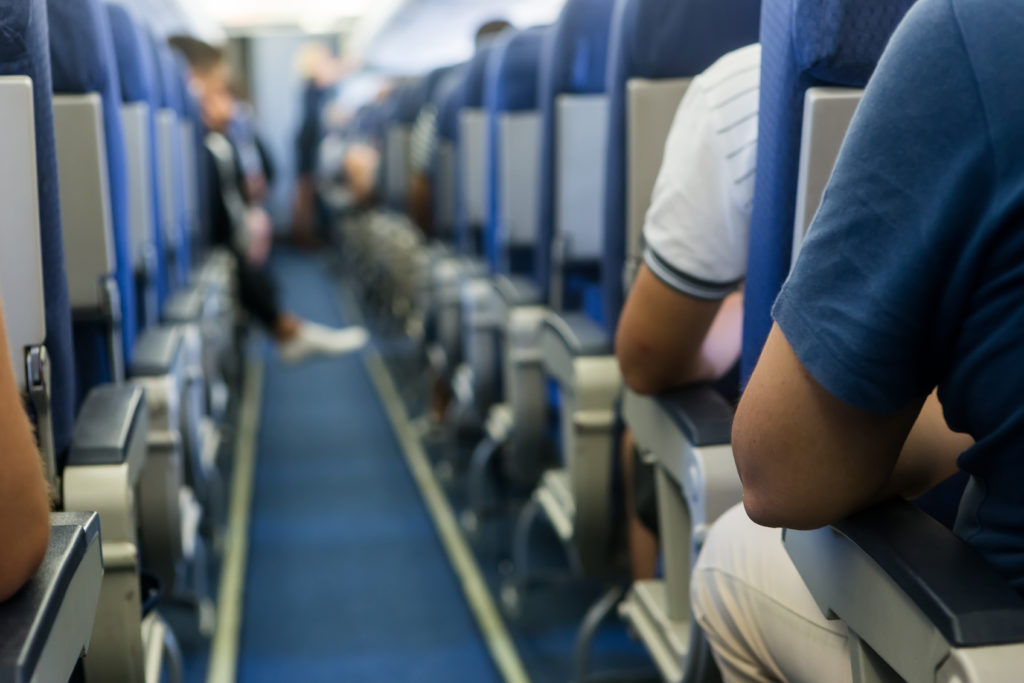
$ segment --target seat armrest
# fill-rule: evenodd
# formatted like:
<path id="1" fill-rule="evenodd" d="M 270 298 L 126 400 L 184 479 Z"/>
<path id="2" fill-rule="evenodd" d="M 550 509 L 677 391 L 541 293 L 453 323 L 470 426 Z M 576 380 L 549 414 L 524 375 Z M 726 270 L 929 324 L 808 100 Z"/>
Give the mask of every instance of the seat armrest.
<path id="1" fill-rule="evenodd" d="M 194 322 L 201 319 L 205 297 L 201 286 L 193 285 L 172 295 L 165 304 L 164 316 L 167 321 L 173 323 L 185 323 Z"/>
<path id="2" fill-rule="evenodd" d="M 143 454 L 147 424 L 145 393 L 141 387 L 128 385 L 102 385 L 91 390 L 84 401 L 75 425 L 67 465 L 71 467 L 79 466 L 118 465 L 128 463 Z"/>
<path id="3" fill-rule="evenodd" d="M 784 543 L 819 606 L 845 620 L 850 628 L 874 648 L 880 640 L 907 638 L 908 625 L 885 617 L 892 614 L 893 592 L 903 595 L 951 647 L 967 648 L 1024 642 L 1024 598 L 973 549 L 925 513 L 904 501 L 891 501 L 857 514 L 832 527 L 811 531 L 784 531 Z"/>
<path id="4" fill-rule="evenodd" d="M 545 320 L 545 327 L 559 337 L 572 356 L 580 357 L 585 356 L 608 356 L 613 355 L 613 345 L 609 334 L 588 316 L 582 313 L 550 313 Z"/>
<path id="5" fill-rule="evenodd" d="M 173 373 L 177 365 L 181 353 L 183 336 L 179 329 L 168 326 L 160 326 L 146 329 L 137 339 L 131 369 L 132 376 L 141 377 L 149 377 L 167 375 Z"/>
<path id="6" fill-rule="evenodd" d="M 528 278 L 517 276 L 510 276 L 500 275 L 495 278 L 495 286 L 508 308 L 542 304 L 540 289 Z"/>
<path id="7" fill-rule="evenodd" d="M 100 549 L 100 523 L 97 513 L 52 513 L 50 538 L 43 563 L 37 573 L 21 591 L 0 606 L 0 681 L 67 680 L 88 644 L 92 629 L 103 573 Z"/>
<path id="8" fill-rule="evenodd" d="M 729 444 L 731 440 L 731 432 L 734 409 L 717 391 L 706 385 L 698 385 L 677 390 L 657 397 L 657 402 L 677 426 L 688 442 L 695 447 L 702 447 Z"/>

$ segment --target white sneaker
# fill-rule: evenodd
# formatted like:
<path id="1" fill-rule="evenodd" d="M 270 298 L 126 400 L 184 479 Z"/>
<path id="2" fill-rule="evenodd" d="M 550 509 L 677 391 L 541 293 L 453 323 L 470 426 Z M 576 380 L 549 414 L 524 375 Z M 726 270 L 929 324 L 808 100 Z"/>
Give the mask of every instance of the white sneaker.
<path id="1" fill-rule="evenodd" d="M 360 326 L 352 326 L 344 328 L 333 328 L 306 321 L 302 323 L 295 337 L 278 345 L 282 361 L 291 364 L 298 363 L 315 356 L 340 356 L 362 349 L 367 343 L 370 337 L 366 329 Z"/>

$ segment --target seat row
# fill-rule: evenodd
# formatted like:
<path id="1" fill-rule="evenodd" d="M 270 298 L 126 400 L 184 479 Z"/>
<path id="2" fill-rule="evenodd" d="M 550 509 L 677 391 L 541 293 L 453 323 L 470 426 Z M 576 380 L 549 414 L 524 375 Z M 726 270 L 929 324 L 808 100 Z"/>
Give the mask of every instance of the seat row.
<path id="1" fill-rule="evenodd" d="M 616 607 L 646 645 L 664 680 L 712 680 L 716 672 L 690 606 L 689 575 L 712 523 L 742 499 L 730 442 L 733 406 L 710 386 L 685 388 L 671 395 L 647 397 L 626 388 L 612 349 L 612 336 L 643 251 L 642 228 L 673 116 L 692 79 L 731 50 L 760 41 L 762 49 L 758 158 L 745 292 L 741 384 L 749 377 L 771 328 L 770 310 L 819 204 L 851 119 L 883 49 L 912 2 L 759 3 L 755 0 L 675 2 L 670 9 L 655 0 L 568 1 L 555 25 L 508 33 L 464 64 L 399 87 L 385 104 L 361 112 L 347 134 L 370 141 L 382 149 L 381 198 L 388 211 L 341 222 L 345 247 L 381 311 L 404 318 L 422 316 L 426 356 L 455 401 L 449 414 L 455 436 L 477 434 L 483 439 L 468 463 L 469 513 L 462 518 L 467 531 L 478 532 L 496 503 L 485 482 L 494 470 L 532 490 L 522 509 L 512 546 L 515 570 L 501 597 L 512 613 L 537 578 L 530 568 L 530 528 L 542 517 L 558 532 L 575 574 L 606 579 L 611 586 L 583 623 L 576 660 L 576 677 L 586 677 L 586 651 L 595 626 Z M 846 620 L 853 634 L 853 669 L 856 680 L 938 680 L 941 668 L 954 661 L 966 680 L 1012 679 L 1011 658 L 1021 662 L 1020 597 L 976 557 L 942 573 L 942 558 L 967 557 L 960 541 L 921 512 L 894 504 L 830 529 L 785 533 L 785 545 L 823 611 Z M 615 546 L 614 477 L 619 419 L 631 428 L 641 451 L 656 464 L 663 577 L 626 586 Z M 394 212 L 405 211 L 416 111 L 436 117 L 437 140 L 431 175 L 434 188 L 433 240 L 427 248 L 413 226 Z M 899 546 L 917 533 L 932 539 L 931 548 Z M 395 309 L 392 291 L 407 299 Z"/>
<path id="2" fill-rule="evenodd" d="M 13 365 L 31 410 L 56 507 L 45 565 L 25 590 L 0 607 L 0 628 L 5 634 L 0 680 L 66 680 L 88 646 L 83 670 L 87 680 L 157 681 L 168 671 L 175 681 L 183 675 L 176 633 L 156 603 L 184 611 L 187 635 L 212 633 L 214 607 L 209 580 L 211 554 L 221 546 L 224 493 L 218 461 L 235 327 L 230 260 L 204 248 L 203 129 L 181 59 L 146 27 L 128 6 L 91 0 L 12 0 L 1 7 L 4 49 L 0 54 L 0 134 L 5 151 L 0 202 L 5 212 L 0 280 Z"/>

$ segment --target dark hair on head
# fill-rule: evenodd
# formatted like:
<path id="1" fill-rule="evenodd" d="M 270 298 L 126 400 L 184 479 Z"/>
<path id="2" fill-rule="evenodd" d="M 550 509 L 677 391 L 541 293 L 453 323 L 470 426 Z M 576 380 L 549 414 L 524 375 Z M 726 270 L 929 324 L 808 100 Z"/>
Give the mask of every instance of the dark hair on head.
<path id="1" fill-rule="evenodd" d="M 476 45 L 479 46 L 483 43 L 494 38 L 507 29 L 511 28 L 511 24 L 507 20 L 501 19 L 494 19 L 483 24 L 477 29 L 475 40 Z"/>
<path id="2" fill-rule="evenodd" d="M 193 70 L 200 74 L 206 73 L 223 63 L 225 56 L 222 49 L 200 40 L 187 36 L 175 35 L 168 39 L 169 44 L 183 55 Z"/>

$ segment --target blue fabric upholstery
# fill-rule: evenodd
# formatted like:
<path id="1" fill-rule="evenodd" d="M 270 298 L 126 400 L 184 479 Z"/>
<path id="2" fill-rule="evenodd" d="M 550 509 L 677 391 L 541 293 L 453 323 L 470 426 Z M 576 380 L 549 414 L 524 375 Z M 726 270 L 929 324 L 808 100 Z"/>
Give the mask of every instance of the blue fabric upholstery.
<path id="1" fill-rule="evenodd" d="M 462 80 L 458 90 L 458 100 L 454 123 L 457 160 L 461 159 L 458 118 L 459 112 L 466 108 L 482 108 L 484 104 L 485 81 L 487 74 L 487 63 L 496 49 L 496 43 L 491 43 L 478 50 L 462 71 Z M 472 227 L 468 223 L 465 202 L 461 163 L 456 161 L 456 239 L 461 251 L 465 253 L 475 253 L 476 245 L 472 244 Z"/>
<path id="2" fill-rule="evenodd" d="M 155 120 L 155 114 L 160 105 L 156 71 L 151 50 L 147 44 L 145 36 L 127 8 L 116 4 L 108 4 L 107 9 L 120 78 L 123 101 L 127 103 L 144 102 L 150 106 L 150 149 L 151 199 L 154 231 L 153 240 L 157 257 L 157 283 L 158 309 L 162 309 L 168 293 L 168 281 L 161 228 L 162 216 L 157 161 L 158 155 Z"/>
<path id="3" fill-rule="evenodd" d="M 864 87 L 893 31 L 914 0 L 779 0 L 766 4 L 761 20 L 762 65 L 757 177 L 752 214 L 743 334 L 742 383 L 748 381 L 771 327 L 771 306 L 790 269 L 799 153 L 805 93 L 809 87 L 835 85 L 849 87 Z"/>
<path id="4" fill-rule="evenodd" d="M 413 124 L 423 103 L 423 81 L 416 81 L 398 88 L 392 96 L 391 101 L 390 122 L 394 124 L 409 126 Z"/>
<path id="5" fill-rule="evenodd" d="M 499 184 L 499 122 L 501 115 L 507 112 L 537 110 L 538 73 L 545 28 L 535 28 L 511 34 L 496 45 L 496 50 L 489 61 L 485 90 L 485 102 L 489 117 L 489 145 L 491 162 L 488 168 L 490 191 L 489 221 L 485 235 L 485 252 L 492 271 L 509 270 L 510 262 L 500 254 L 500 236 L 505 229 L 501 224 L 501 196 Z"/>
<path id="6" fill-rule="evenodd" d="M 437 110 L 437 144 L 454 144 L 457 129 L 461 82 L 465 65 L 460 65 L 453 68 L 438 84 L 433 96 L 433 103 Z M 442 202 L 438 195 L 434 202 L 434 218 L 435 234 L 447 236 L 453 235 L 455 226 L 448 222 L 442 220 Z M 431 174 L 435 180 L 434 185 L 435 194 L 448 189 L 439 187 L 437 180 L 440 176 L 440 154 L 435 154 L 431 161 L 432 165 Z"/>
<path id="7" fill-rule="evenodd" d="M 38 188 L 44 293 L 46 305 L 45 315 L 47 330 L 46 346 L 51 368 L 51 406 L 56 454 L 62 461 L 70 445 L 74 416 L 75 381 L 69 299 L 67 289 L 60 212 L 58 180 L 53 124 L 51 73 L 47 11 L 45 0 L 0 0 L 0 75 L 21 75 L 30 77 L 33 82 Z"/>
<path id="8" fill-rule="evenodd" d="M 558 94 L 599 94 L 605 92 L 608 42 L 615 0 L 567 0 L 554 27 L 545 37 L 541 60 L 538 90 L 538 103 L 542 113 L 541 160 L 539 197 L 538 240 L 535 262 L 538 284 L 546 301 L 550 296 L 551 250 L 554 233 L 555 199 L 555 101 Z"/>
<path id="9" fill-rule="evenodd" d="M 182 99 L 185 89 L 183 83 L 183 74 L 170 47 L 150 32 L 147 32 L 151 52 L 156 69 L 158 87 L 156 89 L 160 97 L 160 107 L 174 111 L 178 117 L 185 115 L 185 104 Z M 176 283 L 184 284 L 188 278 L 190 255 L 189 237 L 186 222 L 185 199 L 182 186 L 175 184 L 175 191 L 171 199 L 179 209 L 176 213 L 179 219 L 176 229 L 178 247 L 175 254 Z M 180 154 L 181 149 L 175 146 L 173 153 Z"/>
<path id="10" fill-rule="evenodd" d="M 466 65 L 456 67 L 456 69 L 452 76 L 444 81 L 435 94 L 435 103 L 438 109 L 437 134 L 442 141 L 455 142 L 458 126 L 458 114 L 461 97 L 461 85 Z"/>
<path id="11" fill-rule="evenodd" d="M 125 365 L 130 364 L 137 327 L 137 304 L 131 251 L 127 193 L 128 183 L 121 118 L 122 99 L 113 48 L 113 40 L 106 13 L 98 0 L 47 0 L 50 31 L 51 62 L 54 92 L 60 94 L 96 93 L 102 97 L 109 183 L 109 195 L 116 260 L 116 277 L 122 304 L 122 333 Z M 84 382 L 88 368 L 79 367 L 80 391 L 84 392 L 96 384 L 109 381 L 110 377 L 93 376 Z"/>
<path id="12" fill-rule="evenodd" d="M 669 3 L 658 0 L 620 0 L 617 6 L 611 37 L 607 88 L 609 95 L 608 161 L 605 184 L 604 241 L 602 279 L 605 319 L 614 330 L 624 302 L 623 271 L 626 248 L 627 213 L 627 82 L 632 79 L 670 79 L 696 76 L 726 53 L 758 41 L 760 0 L 679 0 Z"/>

